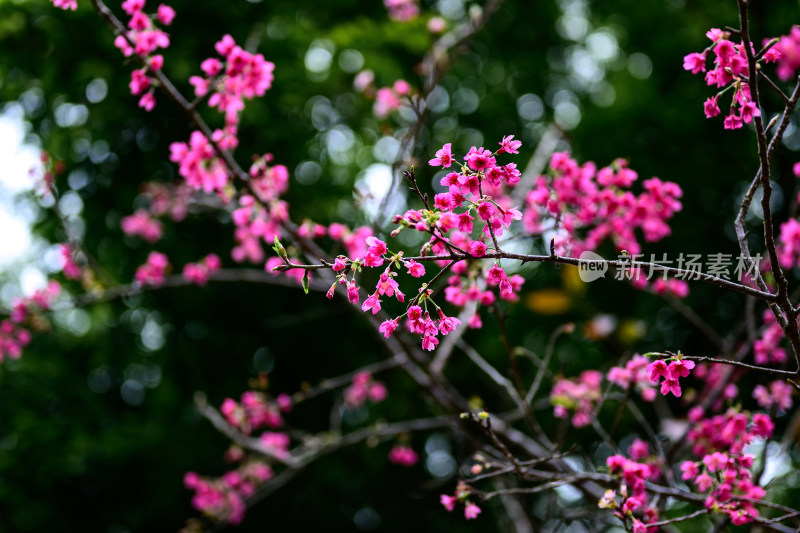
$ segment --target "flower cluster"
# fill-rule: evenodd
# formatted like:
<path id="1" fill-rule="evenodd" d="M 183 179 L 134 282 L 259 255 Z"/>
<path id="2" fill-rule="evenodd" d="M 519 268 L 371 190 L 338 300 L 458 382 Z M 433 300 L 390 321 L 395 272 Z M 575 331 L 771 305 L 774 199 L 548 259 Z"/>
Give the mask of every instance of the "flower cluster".
<path id="1" fill-rule="evenodd" d="M 728 381 L 728 371 L 732 370 L 724 365 L 700 363 L 696 366 L 692 374 L 693 377 L 699 380 L 703 380 L 704 385 L 698 389 L 706 392 L 714 390 L 722 382 L 727 382 L 724 386 L 720 395 L 714 402 L 711 407 L 714 411 L 718 411 L 724 406 L 725 402 L 732 400 L 737 397 L 739 393 L 738 388 L 735 382 L 743 371 L 740 369 L 734 369 Z"/>
<path id="2" fill-rule="evenodd" d="M 287 402 L 288 398 L 283 395 L 271 402 L 265 394 L 253 390 L 244 392 L 241 396 L 241 401 L 237 402 L 230 398 L 225 399 L 219 410 L 229 423 L 244 434 L 249 435 L 253 431 L 265 427 L 276 429 L 282 427 L 284 422 L 281 414 L 290 410 L 291 402 Z"/>
<path id="3" fill-rule="evenodd" d="M 187 209 L 192 193 L 192 187 L 184 183 L 177 185 L 151 182 L 144 184 L 141 197 L 146 201 L 146 207 L 137 209 L 134 213 L 125 217 L 121 220 L 120 227 L 125 234 L 131 236 L 137 236 L 152 244 L 160 240 L 164 230 L 163 225 L 159 218 L 166 215 L 172 220 L 176 222 L 183 220 L 187 214 Z"/>
<path id="4" fill-rule="evenodd" d="M 153 16 L 144 13 L 145 0 L 125 0 L 122 4 L 122 8 L 130 17 L 127 33 L 118 35 L 114 42 L 115 46 L 120 49 L 125 57 L 129 57 L 135 54 L 141 58 L 145 64 L 144 68 L 133 70 L 129 87 L 133 95 L 142 95 L 138 105 L 148 111 L 152 110 L 156 103 L 154 95 L 155 81 L 154 73 L 162 68 L 164 60 L 163 55 L 152 55 L 160 48 L 166 49 L 170 44 L 169 36 L 154 23 L 157 22 L 165 26 L 171 25 L 176 13 L 169 5 L 161 4 Z"/>
<path id="5" fill-rule="evenodd" d="M 233 212 L 233 220 L 236 227 L 234 235 L 237 244 L 232 250 L 232 258 L 237 262 L 249 261 L 258 264 L 264 260 L 264 253 L 261 242 L 272 242 L 280 232 L 279 223 L 287 218 L 286 204 L 282 202 L 277 202 L 268 207 L 249 195 L 243 195 L 239 200 L 240 207 Z M 266 266 L 267 270 L 271 270 L 269 262 Z"/>
<path id="6" fill-rule="evenodd" d="M 675 357 L 662 360 L 657 360 L 651 363 L 647 366 L 646 371 L 650 379 L 654 383 L 659 383 L 659 379 L 663 378 L 661 385 L 661 394 L 666 395 L 670 393 L 677 397 L 681 396 L 682 392 L 679 380 L 680 378 L 689 376 L 691 370 L 695 367 L 695 363 L 691 360 L 685 359 L 679 354 Z"/>
<path id="7" fill-rule="evenodd" d="M 154 182 L 144 183 L 142 196 L 147 200 L 148 204 L 147 209 L 151 215 L 155 217 L 168 216 L 172 221 L 177 222 L 181 221 L 186 218 L 187 214 L 188 205 L 191 199 L 192 192 L 192 188 L 183 183 L 177 184 L 169 184 Z"/>
<path id="8" fill-rule="evenodd" d="M 198 262 L 186 264 L 183 269 L 183 276 L 190 282 L 203 287 L 208 281 L 209 275 L 218 270 L 221 266 L 221 262 L 219 258 L 216 254 L 210 254 Z"/>
<path id="9" fill-rule="evenodd" d="M 384 321 L 380 327 L 380 331 L 388 338 L 397 326 L 400 319 L 407 315 L 406 327 L 409 332 L 419 335 L 422 339 L 422 349 L 432 351 L 439 345 L 438 334 L 447 335 L 462 324 L 458 318 L 446 316 L 442 310 L 430 298 L 430 293 L 425 292 L 425 298 L 419 298 L 425 306 L 425 310 L 418 305 L 411 306 L 405 314 L 392 320 Z M 435 306 L 438 316 L 438 320 L 432 320 L 427 309 L 428 302 Z"/>
<path id="10" fill-rule="evenodd" d="M 469 499 L 472 492 L 470 486 L 463 482 L 459 481 L 454 495 L 448 495 L 442 494 L 440 497 L 440 503 L 444 506 L 447 511 L 452 512 L 455 508 L 457 504 L 464 504 L 464 515 L 467 520 L 475 519 L 482 512 L 480 508 Z"/>
<path id="11" fill-rule="evenodd" d="M 408 82 L 402 79 L 397 79 L 391 87 L 376 88 L 374 71 L 369 70 L 363 70 L 356 75 L 353 83 L 355 90 L 361 93 L 366 97 L 370 99 L 374 98 L 373 111 L 374 116 L 379 119 L 384 119 L 389 116 L 392 112 L 400 108 L 403 103 L 403 98 L 409 96 L 412 92 L 412 87 Z"/>
<path id="12" fill-rule="evenodd" d="M 259 439 L 264 449 L 274 456 L 280 459 L 284 459 L 288 458 L 290 454 L 289 450 L 290 438 L 288 434 L 281 432 L 274 432 L 266 431 L 260 435 Z"/>
<path id="13" fill-rule="evenodd" d="M 680 299 L 685 298 L 689 293 L 689 287 L 687 281 L 671 278 L 657 277 L 650 282 L 648 273 L 645 272 L 643 268 L 637 267 L 627 267 L 625 271 L 624 279 L 629 279 L 633 288 L 640 290 L 648 290 L 657 295 L 662 296 L 670 295 Z M 628 255 L 622 256 L 629 259 L 638 260 L 642 257 L 640 253 L 632 256 Z"/>
<path id="14" fill-rule="evenodd" d="M 214 46 L 222 59 L 208 58 L 200 65 L 206 77 L 194 76 L 189 79 L 198 97 L 209 96 L 208 101 L 209 106 L 217 109 L 225 115 L 225 127 L 214 131 L 210 140 L 198 130 L 191 133 L 189 143 L 175 142 L 170 147 L 171 152 L 170 159 L 179 165 L 179 173 L 193 189 L 202 189 L 205 193 L 215 192 L 226 202 L 234 192 L 228 189 L 228 169 L 216 149 L 233 150 L 238 144 L 237 131 L 240 113 L 244 108 L 244 100 L 263 96 L 272 85 L 274 64 L 265 60 L 262 54 L 252 54 L 239 47 L 230 35 L 226 35 Z M 249 173 L 258 182 L 260 177 L 272 182 L 287 181 L 289 173 L 277 167 L 270 169 L 267 164 L 273 159 L 271 155 L 257 158 Z M 272 192 L 268 187 L 264 192 L 271 197 Z M 281 174 L 278 177 L 266 174 Z"/>
<path id="15" fill-rule="evenodd" d="M 12 320 L 7 319 L 0 322 L 0 363 L 7 357 L 13 359 L 19 359 L 23 350 L 30 342 L 32 337 L 29 330 L 17 324 Z"/>
<path id="16" fill-rule="evenodd" d="M 656 391 L 648 377 L 647 368 L 649 364 L 649 359 L 641 355 L 637 354 L 626 363 L 625 367 L 612 367 L 607 374 L 607 379 L 611 382 L 627 390 L 631 388 L 639 393 L 644 401 L 653 402 L 656 396 Z"/>
<path id="17" fill-rule="evenodd" d="M 234 136 L 239 120 L 239 114 L 244 108 L 244 100 L 262 96 L 271 88 L 273 80 L 274 63 L 265 60 L 262 54 L 252 54 L 242 49 L 231 36 L 226 34 L 220 41 L 215 44 L 215 49 L 221 58 L 209 58 L 200 63 L 204 76 L 192 76 L 189 81 L 194 86 L 196 96 L 204 97 L 210 94 L 207 105 L 216 108 L 225 115 L 226 130 L 231 128 Z"/>
<path id="18" fill-rule="evenodd" d="M 234 470 L 229 471 L 219 478 L 212 479 L 202 477 L 193 472 L 188 472 L 184 477 L 184 485 L 189 489 L 195 491 L 192 501 L 193 506 L 207 516 L 215 520 L 232 524 L 237 524 L 242 521 L 247 507 L 245 499 L 253 494 L 257 487 L 273 477 L 273 472 L 269 465 L 261 461 L 255 460 L 250 460 Z"/>
<path id="19" fill-rule="evenodd" d="M 61 174 L 66 170 L 66 166 L 63 161 L 52 156 L 47 151 L 41 151 L 39 158 L 42 164 L 41 169 L 31 168 L 29 172 L 31 176 L 35 179 L 35 191 L 38 196 L 44 197 L 52 193 L 55 182 L 56 176 Z"/>
<path id="20" fill-rule="evenodd" d="M 42 327 L 40 313 L 49 310 L 60 292 L 60 286 L 58 282 L 51 280 L 46 287 L 25 298 L 20 299 L 14 302 L 8 319 L 0 321 L 0 363 L 6 358 L 17 359 L 21 356 L 23 350 L 30 342 L 32 338 L 31 330 Z"/>
<path id="21" fill-rule="evenodd" d="M 397 21 L 404 22 L 415 19 L 419 14 L 419 9 L 418 0 L 384 0 L 384 4 L 388 12 L 390 18 Z"/>
<path id="22" fill-rule="evenodd" d="M 800 223 L 797 219 L 791 218 L 780 225 L 780 230 L 777 245 L 778 259 L 781 267 L 790 270 L 800 265 Z"/>
<path id="23" fill-rule="evenodd" d="M 754 505 L 745 499 L 760 500 L 766 494 L 765 490 L 754 482 L 750 471 L 754 460 L 753 456 L 742 452 L 744 447 L 756 438 L 770 438 L 775 427 L 769 416 L 761 413 L 752 416 L 731 410 L 711 418 L 703 418 L 702 410 L 694 408 L 690 415 L 690 420 L 696 423 L 687 436 L 694 454 L 702 459 L 698 461 L 686 461 L 681 464 L 682 479 L 687 481 L 691 480 L 700 492 L 709 492 L 704 505 L 710 510 L 726 514 L 736 526 L 750 522 L 759 515 Z"/>
<path id="24" fill-rule="evenodd" d="M 61 288 L 58 282 L 51 280 L 46 287 L 35 292 L 29 297 L 18 299 L 13 303 L 10 318 L 12 321 L 19 324 L 28 321 L 36 312 L 49 310 L 60 292 Z"/>
<path id="25" fill-rule="evenodd" d="M 609 490 L 598 503 L 598 507 L 612 509 L 617 517 L 626 525 L 626 529 L 639 533 L 651 533 L 653 528 L 648 528 L 646 524 L 658 520 L 658 512 L 656 508 L 649 505 L 645 482 L 655 480 L 662 475 L 662 467 L 657 461 L 641 462 L 650 456 L 648 445 L 643 441 L 636 440 L 630 448 L 629 452 L 633 458 L 629 459 L 619 454 L 613 455 L 607 458 L 606 464 L 611 474 L 619 479 L 619 502 L 616 490 Z M 629 519 L 631 529 L 627 529 L 628 521 Z"/>
<path id="26" fill-rule="evenodd" d="M 196 492 L 191 502 L 195 508 L 215 520 L 232 524 L 237 524 L 241 522 L 247 507 L 246 500 L 258 487 L 273 476 L 273 471 L 269 464 L 263 461 L 248 458 L 240 447 L 235 446 L 226 451 L 225 458 L 231 462 L 243 462 L 240 466 L 215 479 L 204 478 L 192 472 L 187 473 L 184 479 L 185 486 Z M 250 435 L 253 431 L 263 428 L 277 429 L 283 426 L 282 414 L 291 411 L 292 401 L 288 395 L 282 393 L 272 401 L 264 393 L 250 390 L 242 394 L 240 403 L 228 397 L 220 407 L 220 412 L 230 424 L 244 435 Z M 264 453 L 278 460 L 289 458 L 290 437 L 284 432 L 264 431 L 258 438 Z"/>
<path id="27" fill-rule="evenodd" d="M 361 226 L 352 230 L 348 227 L 339 223 L 332 223 L 328 229 L 328 234 L 331 239 L 342 244 L 348 256 L 353 257 L 363 257 L 366 253 L 366 238 L 373 235 L 371 228 L 367 226 Z"/>
<path id="28" fill-rule="evenodd" d="M 61 267 L 62 272 L 66 278 L 76 280 L 81 278 L 84 270 L 78 265 L 75 259 L 76 250 L 74 250 L 72 245 L 65 243 L 59 245 L 59 249 L 63 262 L 62 269 Z"/>
<path id="29" fill-rule="evenodd" d="M 786 382 L 780 380 L 776 380 L 769 383 L 767 387 L 759 384 L 754 388 L 753 395 L 759 406 L 765 409 L 770 409 L 775 408 L 781 412 L 787 412 L 792 406 L 792 396 L 794 392 L 794 388 Z"/>
<path id="30" fill-rule="evenodd" d="M 125 217 L 121 220 L 120 226 L 123 232 L 129 236 L 137 236 L 147 241 L 152 244 L 158 241 L 161 237 L 163 233 L 163 226 L 156 218 L 152 217 L 148 211 L 144 209 L 137 209 L 133 214 Z"/>
<path id="31" fill-rule="evenodd" d="M 390 254 L 388 265 L 380 276 L 374 292 L 370 294 L 361 306 L 363 311 L 377 314 L 382 308 L 381 296 L 394 297 L 400 302 L 405 302 L 405 295 L 400 291 L 398 282 L 394 278 L 398 275 L 395 270 L 406 268 L 409 275 L 419 278 L 425 275 L 425 266 L 412 259 L 404 260 L 402 252 L 392 255 L 385 242 L 373 236 L 369 236 L 364 240 L 365 248 L 364 258 L 350 259 L 344 256 L 336 257 L 332 268 L 337 273 L 337 281 L 332 285 L 327 294 L 328 298 L 332 298 L 337 284 L 344 285 L 350 302 L 356 305 L 360 299 L 359 289 L 356 283 L 356 275 L 364 267 L 382 267 Z M 420 335 L 423 349 L 431 351 L 439 344 L 438 334 L 447 335 L 462 323 L 459 319 L 446 316 L 444 312 L 432 299 L 433 291 L 423 286 L 420 292 L 406 312 L 396 318 L 384 321 L 378 330 L 387 338 L 396 330 L 403 318 L 407 316 L 406 325 L 409 332 Z M 428 309 L 429 305 L 435 308 L 439 320 L 432 319 Z M 348 281 L 348 273 L 352 273 L 352 277 Z"/>
<path id="32" fill-rule="evenodd" d="M 742 43 L 736 44 L 730 41 L 731 33 L 714 28 L 705 34 L 712 43 L 701 53 L 690 53 L 684 57 L 684 69 L 695 74 L 705 72 L 706 84 L 723 89 L 714 96 L 707 99 L 704 104 L 704 111 L 707 118 L 711 118 L 721 114 L 717 99 L 725 92 L 732 89 L 733 93 L 729 114 L 724 119 L 724 129 L 737 129 L 742 127 L 744 123 L 750 123 L 756 117 L 761 116 L 761 112 L 756 103 L 751 98 L 750 89 L 747 81 L 750 73 L 746 49 Z M 772 47 L 755 63 L 759 69 L 761 62 L 776 62 L 781 55 L 777 47 Z M 706 72 L 706 64 L 709 50 L 714 53 L 713 69 Z"/>
<path id="33" fill-rule="evenodd" d="M 653 283 L 652 288 L 653 292 L 658 295 L 671 295 L 681 299 L 685 298 L 689 293 L 689 287 L 687 281 L 670 278 L 670 279 L 657 278 Z"/>
<path id="34" fill-rule="evenodd" d="M 404 80 L 400 79 L 395 81 L 392 87 L 385 87 L 378 89 L 375 95 L 375 100 L 373 108 L 373 113 L 377 119 L 383 119 L 387 117 L 394 111 L 400 108 L 403 102 L 403 98 L 411 94 L 411 86 Z"/>
<path id="35" fill-rule="evenodd" d="M 351 385 L 343 393 L 345 403 L 349 408 L 354 409 L 360 407 L 365 404 L 368 400 L 374 403 L 379 403 L 386 399 L 387 395 L 387 390 L 384 384 L 381 382 L 373 380 L 372 375 L 368 372 L 364 371 L 356 374 L 353 378 Z"/>
<path id="36" fill-rule="evenodd" d="M 391 234 L 396 235 L 407 228 L 432 235 L 422 248 L 421 253 L 448 254 L 452 249 L 477 259 L 487 256 L 497 240 L 514 221 L 522 219 L 522 213 L 511 205 L 511 200 L 504 191 L 504 187 L 513 187 L 519 182 L 520 174 L 515 163 L 499 164 L 496 157 L 502 154 L 517 154 L 521 144 L 510 135 L 503 138 L 495 152 L 473 146 L 464 157 L 464 163 L 459 163 L 453 154 L 451 143 L 445 144 L 428 163 L 433 166 L 440 166 L 446 169 L 456 165 L 459 171 L 452 171 L 441 178 L 440 183 L 448 191 L 435 195 L 432 209 L 410 210 L 395 217 L 393 222 L 399 227 Z M 495 295 L 484 286 L 497 287 L 501 298 L 515 301 L 525 279 L 517 275 L 508 276 L 498 261 L 488 270 L 482 270 L 480 262 L 458 262 L 450 265 L 445 261 L 437 263 L 452 268 L 445 294 L 445 300 L 461 308 L 471 301 L 488 306 L 495 302 Z M 470 327 L 481 327 L 480 317 L 476 313 L 470 320 Z"/>
<path id="37" fill-rule="evenodd" d="M 781 80 L 786 81 L 790 80 L 800 68 L 800 26 L 793 26 L 788 35 L 781 36 L 777 43 L 772 49 L 779 54 L 776 72 Z"/>
<path id="38" fill-rule="evenodd" d="M 625 250 L 634 255 L 642 251 L 635 232 L 638 227 L 647 242 L 657 241 L 669 235 L 670 229 L 667 222 L 682 206 L 679 200 L 683 193 L 677 184 L 663 181 L 655 177 L 643 182 L 644 192 L 636 196 L 629 189 L 639 176 L 623 159 L 618 159 L 609 166 L 599 169 L 591 162 L 580 165 L 564 151 L 552 155 L 547 176 L 540 176 L 527 196 L 523 224 L 528 233 L 540 234 L 553 229 L 558 230 L 555 242 L 557 253 L 576 257 L 585 251 L 594 251 L 607 239 L 611 239 L 618 250 Z"/>
<path id="39" fill-rule="evenodd" d="M 550 394 L 550 401 L 554 408 L 554 415 L 558 418 L 566 418 L 570 412 L 574 412 L 571 422 L 573 426 L 577 428 L 585 426 L 591 423 L 591 418 L 594 414 L 596 405 L 602 394 L 601 387 L 603 376 L 601 372 L 594 370 L 587 370 L 582 372 L 577 379 L 572 379 L 561 378 L 556 381 Z"/>
<path id="40" fill-rule="evenodd" d="M 228 174 L 226 165 L 218 156 L 214 147 L 206 136 L 199 131 L 193 131 L 190 136 L 189 143 L 175 142 L 170 145 L 170 160 L 178 164 L 179 168 L 179 173 L 194 190 L 202 190 L 207 193 L 216 192 L 222 196 L 228 181 Z M 224 133 L 220 130 L 215 130 L 214 134 L 215 140 L 222 137 Z"/>
<path id="41" fill-rule="evenodd" d="M 755 363 L 759 365 L 765 365 L 770 363 L 779 364 L 785 363 L 787 359 L 787 354 L 785 349 L 779 346 L 780 343 L 783 338 L 783 332 L 774 315 L 770 310 L 765 310 L 762 315 L 764 327 L 761 333 L 761 337 L 753 342 L 753 350 Z"/>
<path id="42" fill-rule="evenodd" d="M 696 456 L 701 457 L 715 451 L 722 451 L 733 455 L 741 454 L 745 446 L 757 437 L 770 438 L 774 426 L 769 416 L 762 413 L 755 414 L 750 417 L 746 414 L 730 409 L 724 413 L 708 418 L 704 418 L 701 407 L 696 407 L 689 411 L 689 420 L 696 425 L 688 432 L 687 437 L 692 447 L 692 451 Z"/>
<path id="43" fill-rule="evenodd" d="M 135 280 L 140 283 L 146 285 L 160 285 L 164 283 L 166 274 L 169 264 L 167 256 L 159 252 L 153 251 L 149 253 L 146 263 L 138 267 L 135 274 Z"/>

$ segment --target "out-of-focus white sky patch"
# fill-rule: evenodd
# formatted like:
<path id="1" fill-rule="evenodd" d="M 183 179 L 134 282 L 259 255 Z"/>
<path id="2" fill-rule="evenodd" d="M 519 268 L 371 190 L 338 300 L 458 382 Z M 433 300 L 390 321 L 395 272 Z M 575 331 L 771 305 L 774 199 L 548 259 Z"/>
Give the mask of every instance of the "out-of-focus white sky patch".
<path id="1" fill-rule="evenodd" d="M 384 197 L 389 193 L 393 183 L 393 178 L 391 165 L 376 163 L 368 167 L 357 179 L 355 187 L 362 197 L 361 208 L 369 220 L 373 220 L 379 217 L 383 219 L 390 217 L 394 213 L 402 213 L 406 208 L 405 195 L 403 191 L 396 191 L 389 199 L 383 214 L 378 212 Z"/>
<path id="2" fill-rule="evenodd" d="M 20 289 L 26 293 L 39 288 L 46 282 L 45 276 L 34 266 L 30 264 L 23 269 L 18 267 L 36 256 L 35 243 L 30 231 L 30 226 L 38 215 L 38 209 L 33 202 L 24 199 L 24 194 L 33 189 L 43 170 L 39 156 L 40 148 L 25 141 L 30 126 L 24 119 L 24 112 L 20 104 L 12 103 L 5 106 L 0 113 L 0 180 L 0 272 L 12 270 L 18 272 Z"/>
<path id="3" fill-rule="evenodd" d="M 762 439 L 756 439 L 745 447 L 743 452 L 757 457 L 761 457 L 765 445 L 767 446 L 767 450 L 765 458 L 766 462 L 760 483 L 760 485 L 765 486 L 772 481 L 784 476 L 792 471 L 792 461 L 787 452 L 776 442 L 771 442 L 767 443 Z"/>

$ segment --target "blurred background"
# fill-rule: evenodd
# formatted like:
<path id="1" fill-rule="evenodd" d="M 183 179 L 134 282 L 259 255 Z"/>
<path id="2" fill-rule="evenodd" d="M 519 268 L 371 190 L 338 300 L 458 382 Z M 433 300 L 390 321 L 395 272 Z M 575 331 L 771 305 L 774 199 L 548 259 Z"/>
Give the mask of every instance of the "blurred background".
<path id="1" fill-rule="evenodd" d="M 20 359 L 0 364 L 0 531 L 177 531 L 195 513 L 181 479 L 187 470 L 215 476 L 227 470 L 222 456 L 229 442 L 193 409 L 194 392 L 204 390 L 213 406 L 240 394 L 260 371 L 269 374 L 271 393 L 290 392 L 385 356 L 366 323 L 344 303 L 290 288 L 232 283 L 164 290 L 56 313 Z M 491 147 L 511 133 L 524 143 L 516 162 L 523 169 L 544 132 L 555 127 L 563 134 L 559 148 L 602 166 L 624 156 L 643 180 L 652 176 L 679 183 L 685 194 L 669 239 L 645 246 L 645 253 L 738 253 L 732 223 L 740 196 L 758 166 L 751 130 L 723 131 L 720 119 L 706 120 L 701 105 L 712 93 L 702 80 L 682 70 L 682 56 L 705 48 L 707 28 L 738 25 L 735 1 L 633 0 L 568 0 L 529 2 L 507 0 L 497 10 L 427 97 L 430 114 L 412 154 L 421 182 L 432 191 L 439 178 L 425 163 L 447 141 L 461 154 L 474 145 Z M 132 68 L 113 46 L 113 34 L 85 0 L 75 12 L 57 10 L 46 0 L 0 0 L 0 306 L 43 286 L 60 265 L 56 243 L 65 241 L 64 229 L 50 206 L 32 194 L 44 149 L 64 165 L 56 183 L 67 227 L 101 262 L 110 280 L 126 284 L 153 247 L 120 231 L 120 220 L 141 205 L 143 181 L 174 182 L 177 170 L 169 160 L 169 143 L 186 140 L 191 129 L 181 111 L 162 96 L 151 114 L 139 109 L 127 86 Z M 185 94 L 192 92 L 188 80 L 224 33 L 276 64 L 272 90 L 246 106 L 240 131 L 239 162 L 246 165 L 251 154 L 269 152 L 290 170 L 289 202 L 294 221 L 372 223 L 379 201 L 392 184 L 392 168 L 404 130 L 415 118 L 408 108 L 376 117 L 372 95 L 353 88 L 358 73 L 372 70 L 375 88 L 390 87 L 400 78 L 419 91 L 424 85 L 419 62 L 440 35 L 481 16 L 481 3 L 462 0 L 420 1 L 420 14 L 411 21 L 393 20 L 380 0 L 174 2 L 177 17 L 169 30 L 172 44 L 165 52 L 165 70 Z M 237 530 L 465 531 L 473 526 L 439 506 L 438 494 L 453 492 L 459 465 L 473 450 L 443 431 L 410 436 L 422 461 L 408 470 L 385 460 L 392 442 L 351 447 L 316 464 L 251 511 Z M 530 264 L 521 300 L 507 324 L 512 343 L 541 353 L 554 328 L 575 321 L 577 332 L 559 346 L 551 371 L 571 378 L 587 368 L 606 369 L 634 353 L 667 348 L 706 354 L 714 347 L 675 311 L 654 296 L 613 281 L 581 284 L 572 269 Z M 173 264 L 182 265 L 214 251 L 228 267 L 233 239 L 228 214 L 199 210 L 179 224 L 165 223 L 165 235 L 154 249 L 168 251 Z M 352 428 L 371 420 L 437 415 L 404 375 L 386 373 L 389 400 L 344 420 Z M 685 303 L 723 333 L 741 320 L 744 298 L 696 283 Z M 800 131 L 794 121 L 776 161 L 775 206 L 778 220 L 785 220 L 797 190 L 790 169 L 800 148 Z M 797 18 L 797 2 L 754 3 L 753 40 L 785 33 Z M 467 333 L 466 340 L 503 369 L 496 322 L 487 316 L 484 329 Z M 449 375 L 465 395 L 488 400 L 485 383 L 468 364 L 454 360 Z M 294 414 L 307 428 L 324 429 L 331 395 L 315 407 Z M 478 519 L 481 530 L 503 529 L 500 507 Z M 393 208 L 415 206 L 400 187 Z M 564 522 L 569 531 L 589 531 L 586 521 Z M 546 408 L 540 421 L 550 430 L 557 424 Z M 218 113 L 203 109 L 212 126 L 220 126 Z M 566 439 L 579 441 L 592 433 L 573 430 Z M 568 507 L 572 496 L 565 492 L 552 496 Z M 767 95 L 764 102 L 776 111 L 777 102 Z"/>

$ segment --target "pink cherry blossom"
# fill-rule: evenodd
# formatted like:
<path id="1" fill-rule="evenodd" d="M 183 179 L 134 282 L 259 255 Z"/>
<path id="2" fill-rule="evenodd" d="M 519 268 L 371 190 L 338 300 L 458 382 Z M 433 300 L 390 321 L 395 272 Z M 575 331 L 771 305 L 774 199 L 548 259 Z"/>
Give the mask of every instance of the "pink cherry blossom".
<path id="1" fill-rule="evenodd" d="M 419 278 L 425 275 L 425 269 L 423 265 L 419 263 L 412 259 L 404 262 L 404 266 L 408 267 L 408 272 L 411 276 Z"/>
<path id="2" fill-rule="evenodd" d="M 465 517 L 468 520 L 475 519 L 482 511 L 478 506 L 471 502 L 467 502 L 465 506 L 465 511 L 464 509 Z"/>
<path id="3" fill-rule="evenodd" d="M 521 146 L 522 142 L 518 140 L 513 140 L 514 134 L 509 136 L 504 136 L 500 143 L 500 148 L 497 152 L 503 152 L 511 154 L 519 154 L 518 150 Z"/>
<path id="4" fill-rule="evenodd" d="M 434 166 L 441 166 L 445 168 L 449 168 L 452 165 L 453 161 L 451 149 L 451 143 L 445 143 L 441 149 L 436 152 L 435 157 L 429 161 L 429 165 Z"/>
<path id="5" fill-rule="evenodd" d="M 714 96 L 707 99 L 704 103 L 704 112 L 707 118 L 711 118 L 716 116 L 721 113 L 717 101 L 718 96 Z"/>
<path id="6" fill-rule="evenodd" d="M 387 338 L 391 335 L 398 326 L 398 322 L 395 320 L 385 320 L 381 325 L 378 330 Z"/>
<path id="7" fill-rule="evenodd" d="M 173 8 L 164 4 L 160 4 L 157 10 L 157 17 L 159 21 L 166 26 L 171 24 L 175 16 L 175 12 Z"/>
<path id="8" fill-rule="evenodd" d="M 451 512 L 454 510 L 457 500 L 456 496 L 446 495 L 440 495 L 440 503 L 444 506 L 446 510 Z"/>
<path id="9" fill-rule="evenodd" d="M 362 305 L 362 311 L 366 312 L 371 309 L 373 314 L 377 314 L 381 308 L 381 302 L 375 294 L 373 294 L 366 299 Z"/>
<path id="10" fill-rule="evenodd" d="M 684 57 L 683 69 L 690 71 L 694 74 L 706 71 L 706 56 L 704 52 L 703 54 L 697 53 L 690 53 Z"/>

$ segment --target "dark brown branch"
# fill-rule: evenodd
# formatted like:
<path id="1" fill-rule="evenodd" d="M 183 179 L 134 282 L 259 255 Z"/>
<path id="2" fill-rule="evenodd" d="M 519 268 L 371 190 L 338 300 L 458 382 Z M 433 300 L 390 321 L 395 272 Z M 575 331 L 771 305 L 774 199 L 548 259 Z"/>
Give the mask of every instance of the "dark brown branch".
<path id="1" fill-rule="evenodd" d="M 777 296 L 765 290 L 756 289 L 745 285 L 692 270 L 679 269 L 650 262 L 622 260 L 585 260 L 565 256 L 551 255 L 519 254 L 502 251 L 500 252 L 489 252 L 479 259 L 508 259 L 520 261 L 524 263 L 531 262 L 567 264 L 575 266 L 594 264 L 620 269 L 637 268 L 650 268 L 658 270 L 675 277 L 685 277 L 709 283 L 770 302 L 776 301 Z M 451 260 L 455 262 L 463 260 L 477 259 L 473 255 L 453 253 L 437 255 L 409 257 L 404 257 L 404 260 L 414 260 L 419 262 Z M 315 269 L 324 267 L 313 265 Z M 299 265 L 293 268 L 303 268 Z"/>

